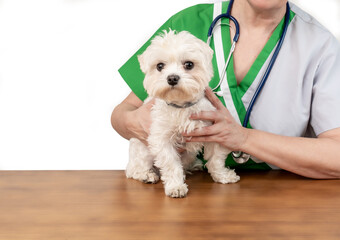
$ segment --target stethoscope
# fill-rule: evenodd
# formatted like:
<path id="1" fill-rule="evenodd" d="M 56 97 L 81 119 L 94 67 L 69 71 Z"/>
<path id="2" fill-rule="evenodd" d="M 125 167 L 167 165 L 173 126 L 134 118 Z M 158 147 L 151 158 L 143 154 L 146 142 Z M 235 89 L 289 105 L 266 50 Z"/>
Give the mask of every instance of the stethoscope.
<path id="1" fill-rule="evenodd" d="M 272 56 L 268 66 L 248 106 L 244 120 L 242 126 L 246 128 L 248 123 L 249 119 L 253 106 L 259 95 L 269 75 L 276 60 L 284 40 L 288 27 L 290 15 L 290 7 L 287 1 L 286 8 L 285 19 L 283 32 Z M 216 91 L 221 85 L 225 77 L 227 68 L 230 61 L 232 55 L 235 49 L 236 43 L 238 41 L 240 33 L 240 29 L 238 21 L 231 15 L 231 10 L 234 0 L 230 0 L 230 2 L 226 13 L 218 15 L 212 22 L 208 32 L 208 37 L 207 44 L 211 45 L 210 44 L 211 39 L 213 36 L 213 31 L 215 26 L 220 19 L 224 18 L 228 18 L 234 23 L 235 27 L 235 33 L 228 57 L 222 72 L 219 83 L 215 86 L 212 90 L 216 95 L 221 96 L 223 95 L 222 91 Z M 246 153 L 239 151 L 233 151 L 232 156 L 235 162 L 241 164 L 246 163 L 250 159 L 250 155 Z M 230 27 L 232 25 L 226 24 Z"/>

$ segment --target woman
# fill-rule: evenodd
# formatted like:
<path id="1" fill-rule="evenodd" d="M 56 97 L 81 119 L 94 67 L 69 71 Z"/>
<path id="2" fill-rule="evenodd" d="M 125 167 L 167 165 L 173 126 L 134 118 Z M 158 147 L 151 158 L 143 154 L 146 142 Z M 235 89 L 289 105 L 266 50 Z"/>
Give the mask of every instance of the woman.
<path id="1" fill-rule="evenodd" d="M 217 109 L 217 112 L 203 112 L 191 118 L 212 121 L 214 125 L 186 134 L 187 141 L 217 142 L 233 151 L 242 151 L 251 155 L 251 160 L 241 166 L 235 163 L 230 155 L 226 161 L 226 165 L 238 168 L 251 168 L 256 169 L 281 168 L 306 177 L 322 179 L 340 178 L 340 93 L 340 46 L 335 38 L 313 18 L 291 3 L 290 20 L 286 36 L 278 57 L 267 81 L 253 109 L 247 129 L 241 126 L 247 107 L 266 68 L 283 30 L 287 0 L 235 0 L 230 14 L 240 23 L 240 37 L 233 55 L 227 69 L 226 78 L 221 84 L 222 97 L 217 97 L 209 90 L 205 91 L 207 96 Z M 113 128 L 126 139 L 134 137 L 146 142 L 150 124 L 150 110 L 153 102 L 143 105 L 146 96 L 142 85 L 143 75 L 139 69 L 137 58 L 149 44 L 149 40 L 119 71 L 133 91 L 113 112 L 111 120 Z M 208 29 L 213 19 L 218 15 L 226 12 L 229 2 L 211 4 L 200 4 L 184 10 L 170 18 L 156 33 L 169 29 L 181 31 L 185 29 L 206 42 Z M 209 86 L 217 86 L 222 68 L 229 53 L 233 31 L 223 24 L 230 21 L 223 18 L 221 26 L 215 29 L 211 46 L 215 52 L 213 60 L 214 76 Z"/>

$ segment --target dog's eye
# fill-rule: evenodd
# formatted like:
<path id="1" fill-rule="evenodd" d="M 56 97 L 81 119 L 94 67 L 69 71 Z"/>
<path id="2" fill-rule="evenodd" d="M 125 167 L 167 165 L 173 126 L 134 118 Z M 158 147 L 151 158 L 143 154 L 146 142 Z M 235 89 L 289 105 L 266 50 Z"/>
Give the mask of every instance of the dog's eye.
<path id="1" fill-rule="evenodd" d="M 184 68 L 187 70 L 190 70 L 194 68 L 194 63 L 190 61 L 186 61 L 184 64 Z"/>
<path id="2" fill-rule="evenodd" d="M 158 63 L 156 67 L 159 72 L 163 71 L 161 70 L 164 69 L 165 64 L 163 63 Z"/>

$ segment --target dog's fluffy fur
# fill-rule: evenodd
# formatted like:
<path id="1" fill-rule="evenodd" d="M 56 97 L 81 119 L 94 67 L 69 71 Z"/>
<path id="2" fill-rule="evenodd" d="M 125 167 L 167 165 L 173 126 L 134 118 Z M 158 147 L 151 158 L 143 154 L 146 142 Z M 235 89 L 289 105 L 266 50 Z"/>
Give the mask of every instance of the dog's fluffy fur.
<path id="1" fill-rule="evenodd" d="M 129 161 L 126 171 L 126 177 L 149 183 L 156 183 L 161 178 L 164 184 L 166 195 L 172 197 L 185 197 L 189 189 L 185 183 L 185 171 L 194 170 L 203 166 L 195 157 L 204 145 L 204 157 L 209 161 L 206 165 L 214 181 L 221 183 L 232 183 L 237 182 L 239 178 L 234 171 L 225 167 L 225 158 L 231 152 L 216 143 L 185 143 L 181 133 L 190 132 L 197 128 L 201 128 L 212 124 L 206 121 L 190 120 L 190 115 L 202 111 L 215 111 L 210 101 L 205 98 L 204 91 L 213 75 L 212 61 L 213 51 L 207 44 L 185 31 L 177 33 L 171 30 L 153 38 L 151 44 L 139 58 L 141 70 L 145 73 L 144 86 L 149 96 L 148 101 L 152 98 L 156 99 L 151 111 L 152 123 L 148 140 L 149 146 L 145 146 L 142 142 L 136 139 L 130 139 Z M 168 77 L 176 75 L 179 79 L 175 85 L 168 84 Z M 184 65 L 188 62 L 193 63 L 193 68 L 189 69 Z M 186 152 L 179 154 L 177 150 L 179 148 L 185 148 Z M 159 63 L 163 64 L 159 70 Z"/>

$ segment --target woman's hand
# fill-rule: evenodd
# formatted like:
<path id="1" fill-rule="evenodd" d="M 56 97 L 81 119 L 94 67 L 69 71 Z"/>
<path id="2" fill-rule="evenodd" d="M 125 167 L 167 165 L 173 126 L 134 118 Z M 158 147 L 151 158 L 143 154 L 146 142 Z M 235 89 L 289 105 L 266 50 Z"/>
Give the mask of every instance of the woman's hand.
<path id="1" fill-rule="evenodd" d="M 144 104 L 132 91 L 120 104 L 116 106 L 112 113 L 111 118 L 111 123 L 113 127 L 120 135 L 126 139 L 136 138 L 143 142 L 143 143 L 147 145 L 147 139 L 149 134 L 151 122 L 151 118 L 150 113 L 151 113 L 151 109 L 154 103 L 154 100 Z"/>
<path id="2" fill-rule="evenodd" d="M 155 100 L 154 99 L 142 105 L 138 108 L 133 111 L 129 112 L 128 121 L 129 121 L 128 128 L 134 138 L 136 138 L 143 142 L 146 145 L 148 145 L 147 140 L 148 137 L 150 132 L 150 128 L 152 121 L 150 113 L 151 113 L 151 109 L 154 104 Z"/>
<path id="3" fill-rule="evenodd" d="M 239 125 L 233 118 L 227 109 L 214 94 L 210 88 L 207 88 L 205 92 L 206 96 L 216 109 L 216 111 L 203 111 L 197 114 L 192 115 L 191 118 L 193 120 L 201 120 L 210 121 L 214 124 L 200 129 L 197 129 L 189 133 L 184 133 L 183 136 L 185 136 L 187 142 L 216 142 L 232 151 L 238 151 L 242 149 L 242 145 L 246 142 L 248 133 L 247 129 Z"/>
<path id="4" fill-rule="evenodd" d="M 120 135 L 126 139 L 136 138 L 143 142 L 147 146 L 148 144 L 147 140 L 150 133 L 150 127 L 152 123 L 151 114 L 151 109 L 155 102 L 155 98 L 144 104 L 132 91 L 113 111 L 111 117 L 111 122 L 112 126 Z M 183 153 L 186 149 L 177 149 L 179 153 Z"/>

